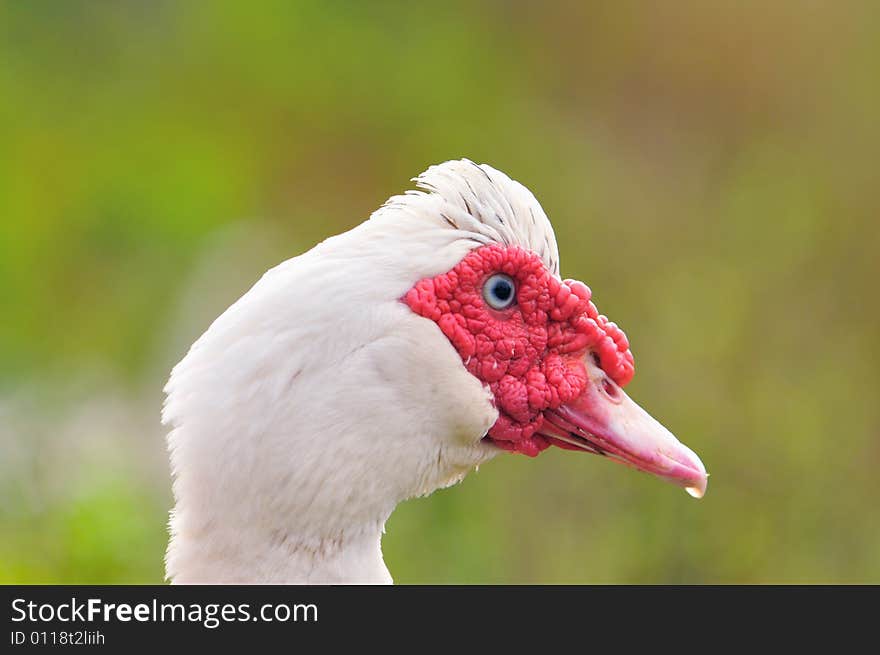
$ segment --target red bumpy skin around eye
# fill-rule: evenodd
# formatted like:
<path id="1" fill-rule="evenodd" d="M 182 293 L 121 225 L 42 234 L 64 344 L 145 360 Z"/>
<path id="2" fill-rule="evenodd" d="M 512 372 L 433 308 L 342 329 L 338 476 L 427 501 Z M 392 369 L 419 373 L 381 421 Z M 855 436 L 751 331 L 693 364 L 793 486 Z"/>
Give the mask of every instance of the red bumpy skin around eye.
<path id="1" fill-rule="evenodd" d="M 627 385 L 634 373 L 633 358 L 624 332 L 598 312 L 591 300 L 591 291 L 585 284 L 572 280 L 560 281 L 550 274 L 538 256 L 524 249 L 493 244 L 473 250 L 448 273 L 421 280 L 402 299 L 417 314 L 435 321 L 456 349 L 469 372 L 488 385 L 493 394 L 499 417 L 487 434 L 501 448 L 534 456 L 550 445 L 539 433 L 545 410 L 557 408 L 581 395 L 587 385 L 584 358 L 589 350 L 598 356 L 600 367 L 620 386 Z M 483 300 L 482 286 L 489 277 L 499 272 L 509 275 L 516 282 L 516 302 L 504 310 L 491 309 Z"/>

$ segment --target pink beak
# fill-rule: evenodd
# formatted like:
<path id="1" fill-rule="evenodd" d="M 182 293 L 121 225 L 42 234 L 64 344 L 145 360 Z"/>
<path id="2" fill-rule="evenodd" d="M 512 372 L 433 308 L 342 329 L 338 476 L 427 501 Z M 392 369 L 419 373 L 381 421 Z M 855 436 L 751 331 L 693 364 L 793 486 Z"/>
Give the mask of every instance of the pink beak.
<path id="1" fill-rule="evenodd" d="M 693 497 L 701 498 L 706 491 L 708 474 L 699 457 L 690 449 L 678 441 L 674 435 L 637 404 L 593 362 L 592 357 L 587 357 L 585 363 L 588 376 L 587 388 L 579 398 L 554 410 L 545 410 L 544 423 L 540 432 L 555 445 L 564 448 L 588 451 L 605 456 L 642 471 L 656 475 L 682 487 Z"/>

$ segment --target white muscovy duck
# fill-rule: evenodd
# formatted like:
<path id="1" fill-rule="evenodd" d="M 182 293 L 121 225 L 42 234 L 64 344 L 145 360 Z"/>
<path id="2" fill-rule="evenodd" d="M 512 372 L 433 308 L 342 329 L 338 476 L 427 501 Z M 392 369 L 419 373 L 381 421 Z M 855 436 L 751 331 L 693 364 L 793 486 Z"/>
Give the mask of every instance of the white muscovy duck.
<path id="1" fill-rule="evenodd" d="M 174 583 L 391 583 L 379 544 L 385 522 L 399 502 L 458 482 L 473 468 L 506 450 L 535 456 L 550 445 L 600 454 L 681 485 L 698 498 L 706 490 L 707 474 L 699 458 L 621 391 L 633 374 L 633 361 L 624 332 L 597 312 L 585 284 L 560 278 L 557 246 L 551 224 L 534 196 L 522 185 L 489 166 L 461 160 L 433 166 L 415 180 L 420 190 L 391 198 L 365 222 L 272 269 L 210 326 L 171 373 L 163 412 L 174 479 L 175 506 L 171 514 L 166 576 Z"/>

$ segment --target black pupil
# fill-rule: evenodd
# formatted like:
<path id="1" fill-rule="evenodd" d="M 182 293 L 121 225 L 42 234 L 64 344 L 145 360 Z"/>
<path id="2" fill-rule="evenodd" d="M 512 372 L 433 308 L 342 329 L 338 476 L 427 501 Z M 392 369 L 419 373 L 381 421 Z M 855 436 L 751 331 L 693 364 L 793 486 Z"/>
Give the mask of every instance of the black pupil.
<path id="1" fill-rule="evenodd" d="M 510 299 L 513 292 L 513 288 L 509 281 L 502 279 L 495 281 L 493 288 L 493 293 L 498 300 L 505 302 Z"/>

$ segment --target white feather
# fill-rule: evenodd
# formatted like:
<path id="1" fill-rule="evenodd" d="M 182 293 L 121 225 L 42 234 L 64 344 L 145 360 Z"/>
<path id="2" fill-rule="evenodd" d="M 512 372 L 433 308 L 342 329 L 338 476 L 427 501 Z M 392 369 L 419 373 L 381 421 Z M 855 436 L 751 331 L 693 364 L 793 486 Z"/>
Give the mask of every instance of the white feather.
<path id="1" fill-rule="evenodd" d="M 416 315 L 399 300 L 418 280 L 450 270 L 469 250 L 489 242 L 520 245 L 539 254 L 551 271 L 558 274 L 558 252 L 550 223 L 531 193 L 499 171 L 464 160 L 431 167 L 415 180 L 422 190 L 393 197 L 367 221 L 268 271 L 247 293 L 215 320 L 170 374 L 162 421 L 172 428 L 168 436 L 176 504 L 171 516 L 166 575 L 174 582 L 285 583 L 390 583 L 379 543 L 385 521 L 399 502 L 454 483 L 498 451 L 480 440 L 497 417 L 488 392 L 464 367 L 457 353 L 435 324 Z"/>

